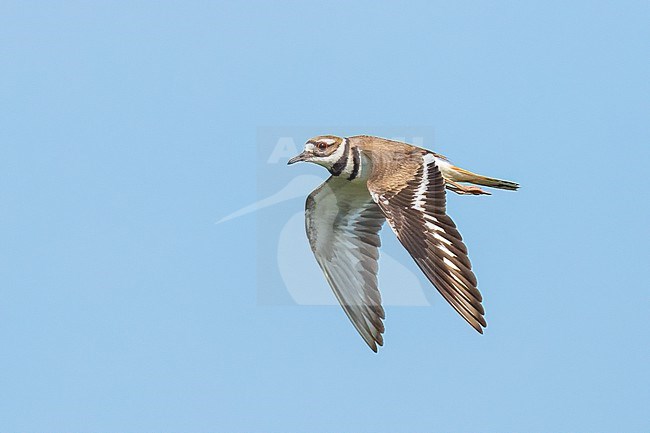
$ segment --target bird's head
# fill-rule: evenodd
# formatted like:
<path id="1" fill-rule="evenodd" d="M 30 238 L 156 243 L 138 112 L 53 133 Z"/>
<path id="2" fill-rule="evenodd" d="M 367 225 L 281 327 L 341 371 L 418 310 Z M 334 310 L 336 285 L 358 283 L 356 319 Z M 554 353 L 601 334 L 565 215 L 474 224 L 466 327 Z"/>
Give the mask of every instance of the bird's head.
<path id="1" fill-rule="evenodd" d="M 314 137 L 308 140 L 305 144 L 303 152 L 287 161 L 289 165 L 298 162 L 311 162 L 322 166 L 331 171 L 336 163 L 340 161 L 345 151 L 345 145 L 346 139 L 336 136 L 328 135 Z"/>

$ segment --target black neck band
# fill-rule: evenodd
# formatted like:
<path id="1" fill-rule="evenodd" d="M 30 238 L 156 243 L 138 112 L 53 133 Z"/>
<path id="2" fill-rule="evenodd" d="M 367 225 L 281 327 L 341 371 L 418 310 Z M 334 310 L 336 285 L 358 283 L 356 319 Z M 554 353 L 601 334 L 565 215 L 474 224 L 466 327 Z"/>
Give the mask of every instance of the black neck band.
<path id="1" fill-rule="evenodd" d="M 333 164 L 332 168 L 330 170 L 331 174 L 335 176 L 339 176 L 343 171 L 346 167 L 349 156 L 349 143 L 347 139 L 344 139 L 344 145 L 345 143 L 344 151 L 342 155 L 337 162 Z"/>

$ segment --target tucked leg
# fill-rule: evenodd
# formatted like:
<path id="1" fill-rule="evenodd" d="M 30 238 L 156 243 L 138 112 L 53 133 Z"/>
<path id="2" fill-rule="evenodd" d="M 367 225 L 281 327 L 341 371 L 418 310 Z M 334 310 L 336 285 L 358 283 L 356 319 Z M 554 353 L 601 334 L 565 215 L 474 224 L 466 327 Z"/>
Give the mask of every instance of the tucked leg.
<path id="1" fill-rule="evenodd" d="M 484 190 L 476 186 L 463 185 L 459 183 L 446 179 L 445 180 L 445 185 L 447 189 L 461 195 L 491 195 L 491 193 Z"/>

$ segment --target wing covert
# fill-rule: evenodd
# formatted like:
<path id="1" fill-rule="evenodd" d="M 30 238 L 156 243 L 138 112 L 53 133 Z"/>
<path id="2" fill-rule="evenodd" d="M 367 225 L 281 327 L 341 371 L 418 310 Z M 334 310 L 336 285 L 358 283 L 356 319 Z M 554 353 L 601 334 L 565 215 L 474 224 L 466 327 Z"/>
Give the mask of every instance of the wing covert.
<path id="1" fill-rule="evenodd" d="M 473 327 L 480 333 L 486 325 L 481 295 L 477 288 L 477 280 L 472 270 L 466 247 L 453 221 L 446 213 L 445 182 L 432 153 L 422 153 L 421 163 L 414 167 L 415 173 L 411 180 L 392 179 L 393 173 L 389 170 L 377 170 L 368 181 L 368 189 L 400 241 L 426 276 L 453 308 Z"/>

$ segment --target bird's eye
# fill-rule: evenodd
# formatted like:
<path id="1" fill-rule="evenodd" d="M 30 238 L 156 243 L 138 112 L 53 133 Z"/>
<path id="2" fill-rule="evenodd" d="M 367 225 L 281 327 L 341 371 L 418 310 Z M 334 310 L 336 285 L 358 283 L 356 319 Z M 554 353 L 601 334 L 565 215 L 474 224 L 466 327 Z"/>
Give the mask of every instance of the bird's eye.
<path id="1" fill-rule="evenodd" d="M 326 149 L 327 145 L 324 143 L 318 143 L 318 145 L 317 145 L 320 150 L 322 150 Z"/>

